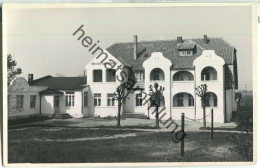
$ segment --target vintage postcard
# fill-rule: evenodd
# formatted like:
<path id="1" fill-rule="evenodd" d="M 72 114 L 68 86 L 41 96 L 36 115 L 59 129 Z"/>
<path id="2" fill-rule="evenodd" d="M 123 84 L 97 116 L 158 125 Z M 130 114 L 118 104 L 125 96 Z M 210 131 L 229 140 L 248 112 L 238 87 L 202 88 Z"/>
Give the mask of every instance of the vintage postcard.
<path id="1" fill-rule="evenodd" d="M 62 165 L 67 166 L 127 166 L 226 165 L 251 165 L 256 163 L 256 71 L 257 4 L 249 3 L 215 4 L 139 3 L 131 4 L 4 4 L 2 8 L 3 50 L 2 60 L 3 64 L 3 150 L 4 164 L 8 166 L 35 166 L 39 165 L 50 166 Z"/>

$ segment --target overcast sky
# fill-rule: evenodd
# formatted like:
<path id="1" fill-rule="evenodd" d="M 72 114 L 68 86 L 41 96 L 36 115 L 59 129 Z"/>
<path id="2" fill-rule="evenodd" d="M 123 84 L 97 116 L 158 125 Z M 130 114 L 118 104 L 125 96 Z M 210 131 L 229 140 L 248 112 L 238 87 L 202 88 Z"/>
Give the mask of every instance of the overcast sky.
<path id="1" fill-rule="evenodd" d="M 133 36 L 138 34 L 138 40 L 144 41 L 155 40 L 166 40 L 175 39 L 181 35 L 184 39 L 195 38 L 202 38 L 205 33 L 209 37 L 222 37 L 237 48 L 239 89 L 245 89 L 246 84 L 248 89 L 252 89 L 252 27 L 251 8 L 246 6 L 242 7 L 232 7 L 182 7 L 148 8 L 102 8 L 54 9 L 7 9 L 7 52 L 11 54 L 23 71 L 23 76 L 27 78 L 28 73 L 33 73 L 35 78 L 39 78 L 48 75 L 62 74 L 66 76 L 75 76 L 83 74 L 84 69 L 86 65 L 93 57 L 72 34 L 80 25 L 84 24 L 84 28 L 86 35 L 91 36 L 94 41 L 100 40 L 99 47 L 106 48 L 117 42 L 126 42 L 133 41 Z"/>

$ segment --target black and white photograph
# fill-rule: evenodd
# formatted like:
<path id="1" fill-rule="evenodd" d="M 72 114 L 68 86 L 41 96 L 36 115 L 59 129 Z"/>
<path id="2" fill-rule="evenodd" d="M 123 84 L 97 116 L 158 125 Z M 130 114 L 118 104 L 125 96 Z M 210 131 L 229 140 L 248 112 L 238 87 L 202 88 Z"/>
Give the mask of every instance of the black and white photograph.
<path id="1" fill-rule="evenodd" d="M 256 160 L 256 117 L 256 60 L 257 4 L 252 3 L 214 4 L 195 4 L 161 3 L 145 4 L 141 3 L 125 4 L 17 4 L 3 4 L 2 8 L 3 56 L 3 137 L 4 163 L 9 166 L 21 164 L 62 164 L 71 163 L 86 165 L 112 164 L 127 165 L 186 165 L 198 164 L 203 165 L 223 165 L 227 164 L 244 165 L 255 164 Z"/>

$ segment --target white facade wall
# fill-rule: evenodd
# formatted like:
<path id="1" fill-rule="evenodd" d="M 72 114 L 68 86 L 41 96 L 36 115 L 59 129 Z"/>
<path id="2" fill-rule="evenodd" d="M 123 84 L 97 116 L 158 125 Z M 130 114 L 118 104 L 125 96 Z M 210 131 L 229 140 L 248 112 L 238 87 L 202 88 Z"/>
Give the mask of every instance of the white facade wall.
<path id="1" fill-rule="evenodd" d="M 145 93 L 149 94 L 149 86 L 154 84 L 156 82 L 161 86 L 165 88 L 164 94 L 165 100 L 165 108 L 160 115 L 162 120 L 166 120 L 171 117 L 172 119 L 179 120 L 181 117 L 181 113 L 185 113 L 185 116 L 192 119 L 199 119 L 203 117 L 203 110 L 200 99 L 195 92 L 195 87 L 196 87 L 202 84 L 207 84 L 209 92 L 216 94 L 218 101 L 217 107 L 206 107 L 206 114 L 208 114 L 212 108 L 214 111 L 214 118 L 215 122 L 222 122 L 230 121 L 232 115 L 232 111 L 236 110 L 234 95 L 234 89 L 225 92 L 224 85 L 224 67 L 225 61 L 212 50 L 204 50 L 202 55 L 195 59 L 193 63 L 195 69 L 173 70 L 170 69 L 172 62 L 168 59 L 164 57 L 162 53 L 158 52 L 153 53 L 143 64 L 144 70 L 144 86 L 143 97 L 145 97 Z M 106 67 L 111 68 L 111 66 L 103 66 L 105 64 L 100 64 L 100 60 L 94 58 L 86 67 L 88 77 L 87 82 L 89 86 L 88 91 L 88 107 L 83 110 L 84 116 L 90 116 L 94 115 L 102 117 L 113 116 L 117 116 L 117 104 L 113 107 L 107 105 L 107 94 L 112 94 L 120 84 L 118 80 L 115 82 L 106 82 Z M 149 96 L 142 103 L 146 105 L 136 107 L 136 94 L 142 92 L 138 90 L 129 95 L 129 99 L 126 100 L 126 104 L 122 108 L 121 114 L 125 112 L 132 113 L 143 113 L 153 119 L 155 118 L 155 113 L 153 114 L 154 109 L 152 106 L 148 111 L 148 105 L 151 102 L 145 103 Z M 187 93 L 193 96 L 194 100 L 194 106 L 182 107 L 173 107 L 173 97 L 179 93 Z M 206 67 L 213 67 L 217 72 L 217 80 L 211 80 L 207 81 L 201 80 L 201 72 Z M 193 76 L 194 80 L 188 81 L 173 81 L 173 75 L 180 71 L 185 71 L 190 72 Z M 164 73 L 164 80 L 160 81 L 154 81 L 150 80 L 150 72 L 156 68 L 160 68 Z M 103 80 L 102 82 L 93 82 L 93 70 L 100 69 L 102 70 Z M 97 93 L 101 94 L 101 107 L 94 107 L 94 94 Z M 105 62 L 110 60 L 110 65 L 112 59 L 116 65 L 111 69 L 117 69 L 118 65 L 122 65 L 118 60 L 109 54 L 109 55 Z M 116 71 L 116 76 L 120 76 L 120 72 L 124 71 L 128 75 L 128 68 L 123 68 L 125 69 Z M 227 101 L 227 109 L 225 107 L 226 99 L 231 101 Z M 210 121 L 210 116 L 208 116 L 206 120 Z M 159 107 L 159 111 L 163 109 L 163 107 Z M 124 81 L 125 83 L 127 78 L 126 76 Z M 213 102 L 209 103 L 213 105 Z"/>
<path id="2" fill-rule="evenodd" d="M 54 114 L 54 96 L 52 95 L 43 95 L 41 99 L 41 115 L 49 116 L 53 116 Z"/>
<path id="3" fill-rule="evenodd" d="M 194 70 L 172 70 L 172 79 L 177 72 L 184 71 L 190 72 L 193 76 L 194 80 L 176 81 L 172 81 L 172 88 L 171 86 L 172 92 L 172 107 L 171 105 L 172 111 L 172 118 L 176 120 L 180 120 L 181 118 L 181 114 L 184 113 L 186 117 L 192 118 L 193 120 L 195 113 L 195 104 L 194 106 L 184 107 L 173 107 L 174 102 L 173 101 L 174 96 L 178 94 L 179 93 L 187 93 L 193 96 L 194 100 L 194 104 L 195 102 L 195 74 Z M 184 97 L 184 101 L 188 101 L 188 97 Z"/>
<path id="4" fill-rule="evenodd" d="M 60 91 L 64 93 L 60 96 L 60 104 L 59 108 L 60 113 L 66 113 L 70 114 L 73 118 L 82 118 L 83 116 L 83 110 L 82 112 L 83 107 L 82 104 L 83 106 L 82 97 L 82 91 Z M 74 102 L 74 106 L 66 106 L 65 102 L 66 100 L 66 92 L 74 92 L 74 97 L 75 95 Z"/>
<path id="5" fill-rule="evenodd" d="M 164 57 L 162 53 L 158 52 L 155 52 L 151 54 L 151 57 L 146 60 L 143 64 L 143 66 L 145 70 L 145 92 L 148 93 L 149 93 L 149 86 L 152 85 L 153 87 L 155 82 L 156 82 L 161 86 L 165 88 L 165 90 L 163 93 L 165 99 L 165 108 L 161 114 L 161 115 L 165 115 L 164 116 L 161 120 L 166 120 L 171 117 L 171 92 L 171 88 L 170 90 L 171 85 L 171 81 L 172 81 L 171 77 L 171 73 L 170 68 L 172 64 L 170 60 Z M 164 79 L 163 81 L 151 81 L 150 78 L 150 74 L 153 69 L 155 69 L 156 68 L 160 68 L 164 73 Z M 154 112 L 154 114 L 149 113 L 151 114 L 148 115 L 153 119 L 156 117 Z M 153 107 L 149 109 L 149 112 L 151 112 L 155 111 Z M 164 107 L 160 107 L 159 110 L 160 112 Z"/>
<path id="6" fill-rule="evenodd" d="M 137 91 L 136 91 L 130 94 L 129 94 L 128 98 L 130 99 L 127 99 L 125 104 L 126 108 L 125 112 L 130 113 L 139 113 L 144 114 L 148 116 L 147 110 L 148 106 L 148 104 L 147 102 L 146 104 L 144 100 L 142 101 L 143 105 L 144 106 L 137 106 L 136 103 L 136 95 L 140 93 L 142 93 L 142 98 L 144 99 L 145 97 L 145 93 L 139 90 Z M 150 96 L 147 96 L 147 100 L 148 98 Z"/>
<path id="7" fill-rule="evenodd" d="M 214 50 L 206 50 L 204 51 L 203 51 L 202 55 L 194 60 L 193 64 L 195 67 L 195 71 L 196 87 L 201 85 L 202 84 L 207 84 L 208 88 L 208 92 L 212 92 L 215 93 L 218 99 L 218 106 L 216 107 L 206 107 L 206 116 L 210 111 L 212 108 L 214 111 L 214 118 L 215 122 L 225 122 L 225 106 L 224 85 L 224 66 L 225 62 L 224 59 L 219 56 L 215 54 Z M 214 68 L 217 72 L 217 80 L 203 81 L 201 79 L 201 73 L 204 68 L 209 66 Z M 200 97 L 196 96 L 196 118 L 203 118 L 203 109 L 201 105 Z M 207 120 L 210 121 L 210 117 L 207 117 Z"/>
<path id="8" fill-rule="evenodd" d="M 87 64 L 86 68 L 87 74 L 87 84 L 89 85 L 88 92 L 89 99 L 88 106 L 87 110 L 88 110 L 87 114 L 93 114 L 96 116 L 104 117 L 111 116 L 117 116 L 118 111 L 117 102 L 115 102 L 115 106 L 107 106 L 107 94 L 112 94 L 115 92 L 117 87 L 119 86 L 121 82 L 123 82 L 127 81 L 128 72 L 128 68 L 119 69 L 117 70 L 118 66 L 124 67 L 123 66 L 116 58 L 112 56 L 107 52 L 108 56 L 103 63 L 101 63 L 105 56 L 101 56 L 101 57 L 97 59 L 95 58 Z M 108 69 L 115 69 L 116 71 L 116 76 L 117 78 L 115 82 L 106 82 L 106 70 Z M 98 69 L 102 70 L 102 82 L 93 82 L 93 70 L 98 70 Z M 98 106 L 94 107 L 94 94 L 101 94 L 101 106 Z M 105 63 L 110 63 L 108 64 L 103 64 Z M 119 74 L 122 73 L 121 75 Z M 122 109 L 121 112 L 122 114 Z"/>
<path id="9" fill-rule="evenodd" d="M 21 118 L 26 117 L 33 115 L 39 115 L 40 113 L 40 97 L 39 92 L 46 89 L 46 87 L 44 87 L 30 86 L 25 78 L 20 77 L 13 80 L 8 87 L 8 113 L 9 119 Z M 17 95 L 23 95 L 23 108 L 19 109 L 17 109 L 16 103 L 17 99 Z M 32 95 L 36 95 L 36 101 L 35 108 L 30 108 L 30 96 Z"/>

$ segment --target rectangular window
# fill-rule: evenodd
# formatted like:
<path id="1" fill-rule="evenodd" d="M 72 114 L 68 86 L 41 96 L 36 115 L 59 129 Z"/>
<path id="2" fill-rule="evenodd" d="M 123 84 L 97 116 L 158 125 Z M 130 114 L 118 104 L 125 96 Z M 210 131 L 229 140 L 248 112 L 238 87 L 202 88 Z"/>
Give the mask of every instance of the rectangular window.
<path id="1" fill-rule="evenodd" d="M 88 92 L 84 92 L 84 107 L 88 107 Z"/>
<path id="2" fill-rule="evenodd" d="M 22 95 L 17 95 L 16 98 L 16 108 L 19 109 L 23 109 L 23 104 L 24 96 Z"/>
<path id="3" fill-rule="evenodd" d="M 93 70 L 93 82 L 102 82 L 102 70 Z"/>
<path id="4" fill-rule="evenodd" d="M 180 107 L 184 106 L 183 103 L 183 94 L 178 94 L 177 97 L 177 106 Z"/>
<path id="5" fill-rule="evenodd" d="M 94 94 L 94 106 L 101 106 L 101 94 Z"/>
<path id="6" fill-rule="evenodd" d="M 108 94 L 107 97 L 107 106 L 115 106 L 115 97 L 114 99 L 115 95 L 113 94 Z"/>
<path id="7" fill-rule="evenodd" d="M 194 106 L 194 99 L 192 95 L 189 95 L 189 106 Z"/>
<path id="8" fill-rule="evenodd" d="M 136 94 L 136 106 L 142 106 L 142 94 Z"/>
<path id="9" fill-rule="evenodd" d="M 36 106 L 36 95 L 30 95 L 30 108 L 35 108 Z"/>
<path id="10" fill-rule="evenodd" d="M 65 101 L 65 105 L 69 107 L 72 106 L 74 106 L 74 100 L 75 98 L 74 94 L 76 93 L 72 92 L 66 92 Z"/>
<path id="11" fill-rule="evenodd" d="M 54 107 L 59 107 L 59 100 L 60 100 L 58 95 L 57 95 L 55 96 L 54 97 Z"/>
<path id="12" fill-rule="evenodd" d="M 109 82 L 115 82 L 116 80 L 116 70 L 112 69 L 107 69 L 106 72 L 106 81 Z"/>

